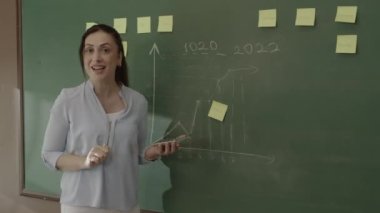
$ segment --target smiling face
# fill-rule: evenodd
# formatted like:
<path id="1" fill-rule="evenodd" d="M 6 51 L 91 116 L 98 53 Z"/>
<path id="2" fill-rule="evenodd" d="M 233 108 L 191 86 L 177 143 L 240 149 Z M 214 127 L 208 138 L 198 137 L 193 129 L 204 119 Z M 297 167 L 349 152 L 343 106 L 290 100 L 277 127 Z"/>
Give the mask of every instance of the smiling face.
<path id="1" fill-rule="evenodd" d="M 117 66 L 121 66 L 122 58 L 119 50 L 116 43 L 111 35 L 103 31 L 97 31 L 87 36 L 85 40 L 82 54 L 83 58 L 83 64 L 86 72 L 90 80 L 94 83 L 98 82 L 102 82 L 102 83 L 115 81 L 115 72 Z"/>

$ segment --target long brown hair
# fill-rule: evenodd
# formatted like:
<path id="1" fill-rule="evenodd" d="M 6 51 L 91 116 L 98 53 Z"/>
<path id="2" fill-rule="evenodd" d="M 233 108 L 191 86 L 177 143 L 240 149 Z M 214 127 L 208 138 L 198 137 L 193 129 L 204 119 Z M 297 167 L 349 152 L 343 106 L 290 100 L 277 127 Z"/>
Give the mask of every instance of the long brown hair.
<path id="1" fill-rule="evenodd" d="M 82 35 L 81 42 L 79 49 L 80 62 L 81 64 L 83 74 L 86 76 L 85 69 L 84 71 L 83 56 L 83 52 L 85 43 L 85 39 L 91 34 L 100 31 L 107 33 L 112 36 L 114 40 L 118 47 L 119 52 L 121 55 L 122 59 L 121 66 L 117 66 L 116 68 L 115 75 L 115 79 L 116 83 L 120 85 L 123 84 L 127 87 L 129 85 L 128 80 L 128 69 L 126 61 L 124 54 L 124 48 L 123 50 L 122 40 L 119 34 L 113 27 L 103 24 L 96 24 L 98 25 L 93 25 L 93 26 L 86 30 L 86 32 Z"/>

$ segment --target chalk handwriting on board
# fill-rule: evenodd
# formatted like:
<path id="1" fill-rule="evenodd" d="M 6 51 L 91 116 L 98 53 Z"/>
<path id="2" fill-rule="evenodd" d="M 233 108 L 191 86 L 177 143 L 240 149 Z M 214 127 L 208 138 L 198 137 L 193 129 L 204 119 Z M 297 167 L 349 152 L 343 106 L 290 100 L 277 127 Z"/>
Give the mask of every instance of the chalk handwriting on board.
<path id="1" fill-rule="evenodd" d="M 276 160 L 275 156 L 271 155 L 267 156 L 267 155 L 233 151 L 232 143 L 236 142 L 233 136 L 233 123 L 224 124 L 220 123 L 221 127 L 225 125 L 229 126 L 229 136 L 228 140 L 231 147 L 225 147 L 217 148 L 214 144 L 213 134 L 211 130 L 211 123 L 209 119 L 207 123 L 208 129 L 207 133 L 208 141 L 208 147 L 194 145 L 190 142 L 187 146 L 181 147 L 181 151 L 185 151 L 188 153 L 186 158 L 192 158 L 195 156 L 199 159 L 203 159 L 203 155 L 204 156 L 208 155 L 209 159 L 215 160 L 217 157 L 215 156 L 219 153 L 221 161 L 225 163 L 229 162 L 234 163 L 236 157 L 243 158 L 241 157 L 248 158 L 258 160 L 265 163 L 271 164 Z M 196 100 L 194 108 L 192 123 L 190 129 L 188 129 L 183 125 L 181 121 L 177 121 L 167 132 L 164 136 L 156 141 L 157 142 L 161 140 L 175 131 L 180 131 L 188 135 L 192 135 L 193 132 L 196 125 L 200 125 L 200 122 L 203 122 L 202 117 L 204 115 L 199 115 L 200 107 L 208 107 L 211 100 Z M 184 155 L 179 152 L 178 155 L 179 158 L 184 158 Z M 223 135 L 223 128 L 220 128 L 220 134 Z"/>
<path id="2" fill-rule="evenodd" d="M 225 54 L 218 51 L 218 45 L 216 41 L 210 40 L 212 41 L 207 42 L 203 41 L 194 42 L 194 41 L 189 42 L 185 42 L 184 47 L 184 55 L 190 54 L 203 54 L 201 55 L 214 54 L 224 56 L 225 56 Z"/>
<path id="3" fill-rule="evenodd" d="M 245 152 L 235 148 L 235 143 L 240 143 L 240 147 L 251 142 L 247 137 L 245 107 L 241 108 L 245 102 L 245 84 L 249 82 L 245 80 L 255 73 L 259 72 L 259 68 L 253 65 L 246 65 L 227 69 L 215 78 L 211 79 L 214 83 L 210 86 L 214 88 L 214 93 L 207 95 L 210 97 L 216 97 L 222 95 L 226 91 L 232 91 L 233 100 L 230 104 L 230 118 L 222 123 L 215 123 L 205 117 L 205 111 L 210 107 L 211 99 L 196 99 L 194 105 L 188 124 L 184 123 L 180 119 L 176 120 L 161 139 L 160 137 L 157 141 L 161 140 L 166 137 L 170 137 L 171 134 L 178 134 L 178 132 L 191 136 L 190 143 L 185 144 L 181 149 L 183 152 L 178 153 L 178 158 L 194 158 L 203 159 L 207 157 L 212 160 L 220 159 L 224 163 L 234 163 L 237 158 L 248 158 L 265 163 L 273 163 L 276 157 L 269 155 L 264 155 L 256 153 L 251 153 Z M 237 109 L 241 113 L 237 116 L 235 112 Z M 239 105 L 234 103 L 239 101 Z M 211 131 L 213 129 L 219 131 Z"/>
<path id="4" fill-rule="evenodd" d="M 213 41 L 207 42 L 207 43 L 203 41 L 198 41 L 200 42 L 187 42 L 184 44 L 185 52 L 190 52 L 190 51 L 194 52 L 199 51 L 216 51 L 218 50 L 218 46 L 217 42 Z"/>
<path id="5" fill-rule="evenodd" d="M 260 70 L 254 65 L 239 66 L 225 69 L 225 68 L 220 69 L 219 76 L 209 76 L 210 84 L 212 92 L 206 88 L 208 98 L 194 100 L 195 104 L 190 119 L 188 124 L 182 122 L 182 119 L 177 119 L 161 139 L 153 139 L 153 133 L 155 129 L 156 81 L 156 55 L 161 55 L 155 42 L 149 53 L 153 58 L 153 91 L 152 122 L 150 140 L 151 144 L 166 137 L 170 137 L 179 133 L 189 135 L 191 141 L 181 148 L 184 152 L 178 154 L 178 157 L 186 156 L 190 158 L 196 158 L 203 159 L 206 155 L 210 159 L 219 159 L 224 163 L 234 163 L 236 158 L 246 157 L 268 163 L 273 163 L 275 160 L 275 156 L 250 153 L 242 151 L 241 147 L 248 143 L 252 142 L 247 136 L 246 122 L 245 95 L 245 85 L 249 82 L 245 80 Z M 204 116 L 205 112 L 209 107 L 213 97 L 222 97 L 224 93 L 232 90 L 232 98 L 229 103 L 230 109 L 230 118 L 221 123 L 214 123 L 208 118 Z M 264 44 L 258 42 L 256 43 L 245 43 L 242 45 L 235 45 L 228 55 L 250 55 L 264 53 L 273 53 L 279 51 L 279 46 L 276 42 L 271 42 Z M 211 54 L 219 56 L 227 56 L 227 54 L 220 52 L 218 43 L 213 40 L 206 42 L 202 41 L 198 42 L 186 42 L 184 46 L 185 54 L 201 56 Z M 240 148 L 234 147 L 238 142 Z M 218 131 L 211 131 L 213 129 Z"/>
<path id="6" fill-rule="evenodd" d="M 278 43 L 272 42 L 265 44 L 258 42 L 256 43 L 247 43 L 243 45 L 235 45 L 233 54 L 236 55 L 251 55 L 255 53 L 274 53 L 280 51 Z"/>
<path id="7" fill-rule="evenodd" d="M 238 73 L 243 71 L 247 71 L 249 75 L 258 72 L 258 68 L 254 66 L 250 65 L 251 66 L 235 68 L 228 69 L 226 73 L 221 77 L 217 79 L 217 81 L 216 86 L 219 93 L 220 93 L 221 89 L 220 83 L 224 80 L 226 79 L 226 77 L 234 73 Z M 234 89 L 234 88 L 235 87 L 231 88 Z"/>
<path id="8" fill-rule="evenodd" d="M 155 115 L 156 97 L 156 54 L 160 54 L 159 50 L 156 44 L 157 43 L 154 43 L 149 53 L 149 55 L 152 55 L 153 53 L 153 80 L 152 85 L 153 83 L 153 89 L 152 94 L 153 92 L 152 109 L 152 124 L 151 122 L 152 128 L 151 126 L 152 130 L 150 136 L 150 140 L 148 141 L 152 142 L 153 140 L 153 135 L 155 120 Z"/>
<path id="9" fill-rule="evenodd" d="M 209 41 L 193 41 L 185 42 L 183 46 L 184 47 L 184 51 L 183 55 L 207 55 L 212 54 L 220 56 L 235 55 L 243 55 L 264 54 L 268 54 L 275 53 L 280 51 L 279 45 L 275 42 L 265 42 L 267 43 L 259 42 L 247 42 L 243 44 L 239 45 L 234 45 L 231 53 L 223 53 L 219 51 L 219 46 L 217 42 L 213 40 Z"/>

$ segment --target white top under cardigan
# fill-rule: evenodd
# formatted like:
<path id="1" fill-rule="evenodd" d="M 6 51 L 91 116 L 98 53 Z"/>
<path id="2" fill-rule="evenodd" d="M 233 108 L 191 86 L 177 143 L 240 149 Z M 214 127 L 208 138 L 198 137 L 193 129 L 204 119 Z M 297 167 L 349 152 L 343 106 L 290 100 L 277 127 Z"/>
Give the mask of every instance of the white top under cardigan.
<path id="1" fill-rule="evenodd" d="M 56 160 L 64 153 L 68 153 L 85 156 L 93 146 L 107 144 L 111 149 L 110 154 L 102 164 L 93 168 L 74 172 L 64 172 L 61 181 L 61 192 L 60 203 L 71 206 L 83 206 L 117 210 L 127 212 L 138 204 L 137 188 L 138 184 L 138 165 L 147 162 L 144 158 L 144 151 L 147 132 L 147 101 L 141 94 L 125 86 L 121 87 L 120 96 L 127 104 L 127 108 L 115 120 L 110 123 L 104 110 L 94 92 L 92 83 L 88 81 L 76 87 L 62 90 L 52 107 L 50 117 L 46 131 L 42 151 L 42 157 L 44 162 L 49 168 L 56 169 Z"/>

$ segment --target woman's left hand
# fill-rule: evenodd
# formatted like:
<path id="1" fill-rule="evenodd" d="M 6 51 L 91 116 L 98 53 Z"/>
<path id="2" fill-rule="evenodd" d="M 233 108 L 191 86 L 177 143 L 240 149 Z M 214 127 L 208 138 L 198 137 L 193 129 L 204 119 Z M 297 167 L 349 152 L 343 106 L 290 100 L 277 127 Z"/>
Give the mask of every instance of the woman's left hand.
<path id="1" fill-rule="evenodd" d="M 169 140 L 171 141 L 166 141 L 160 142 L 153 144 L 149 147 L 147 149 L 145 152 L 145 159 L 150 160 L 155 160 L 159 158 L 161 156 L 166 156 L 175 153 L 179 148 L 179 142 L 178 142 L 175 140 Z"/>

